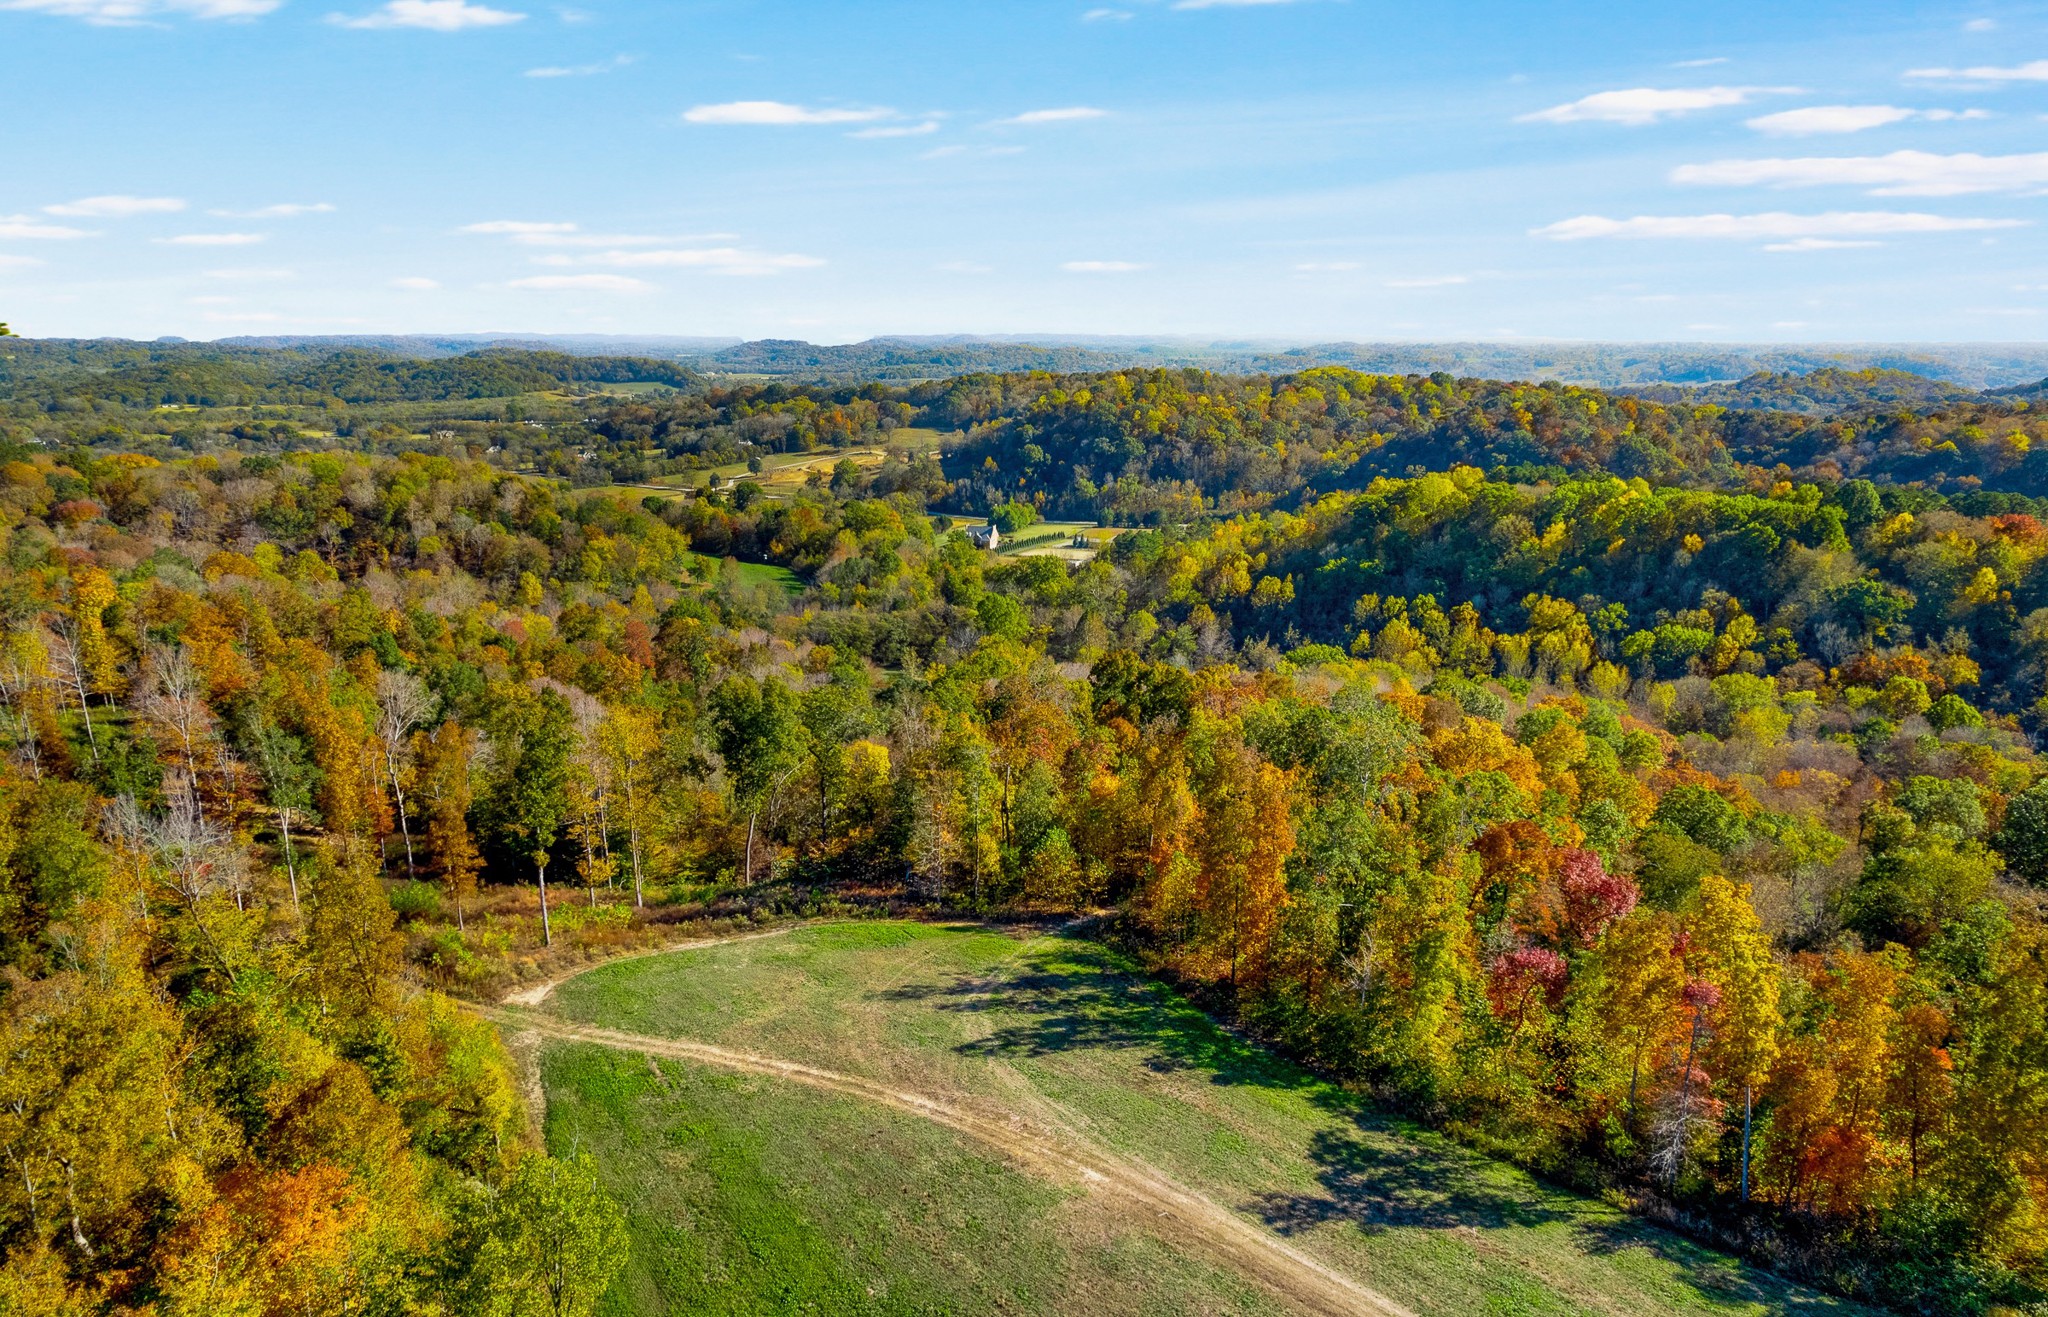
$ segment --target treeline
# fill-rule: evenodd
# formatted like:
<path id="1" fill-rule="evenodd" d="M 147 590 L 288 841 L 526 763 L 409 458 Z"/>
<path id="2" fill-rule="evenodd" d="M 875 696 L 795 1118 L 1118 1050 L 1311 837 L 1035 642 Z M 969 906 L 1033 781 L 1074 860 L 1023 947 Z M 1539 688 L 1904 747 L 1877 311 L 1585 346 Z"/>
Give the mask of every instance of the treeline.
<path id="1" fill-rule="evenodd" d="M 409 358 L 356 349 L 321 354 L 171 344 L 139 345 L 91 355 L 88 363 L 71 364 L 75 353 L 59 353 L 24 345 L 12 347 L 0 383 L 0 402 L 16 415 L 111 406 L 123 408 L 190 407 L 319 406 L 330 400 L 353 404 L 502 398 L 593 383 L 654 383 L 689 388 L 698 377 L 672 362 L 644 358 L 594 357 L 555 352 L 492 349 L 450 357 Z"/>

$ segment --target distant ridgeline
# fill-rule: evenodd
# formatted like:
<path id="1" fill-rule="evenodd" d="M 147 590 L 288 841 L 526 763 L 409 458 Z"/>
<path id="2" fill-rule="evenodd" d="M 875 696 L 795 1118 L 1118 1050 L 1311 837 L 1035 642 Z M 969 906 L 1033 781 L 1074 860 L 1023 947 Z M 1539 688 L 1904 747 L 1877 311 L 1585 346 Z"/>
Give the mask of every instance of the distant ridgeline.
<path id="1" fill-rule="evenodd" d="M 668 358 L 437 339 L 250 342 L 12 340 L 0 359 L 0 436 L 17 443 L 195 451 L 252 444 L 291 448 L 348 442 L 389 451 L 440 444 L 581 484 L 637 483 L 760 458 L 871 445 L 923 431 L 926 457 L 943 448 L 943 474 L 917 477 L 935 507 L 972 516 L 1020 499 L 1046 515 L 1125 525 L 1178 523 L 1207 514 L 1292 506 L 1384 476 L 1467 465 L 1524 482 L 1599 473 L 1695 487 L 1768 488 L 1776 479 L 1865 480 L 1962 498 L 2048 495 L 2048 425 L 2039 412 L 2048 354 L 2030 349 L 1952 348 L 1913 362 L 1927 374 L 1877 365 L 1755 370 L 1711 384 L 1674 382 L 1764 358 L 1809 365 L 1823 355 L 1786 349 L 1347 347 L 1331 355 L 1436 358 L 1654 380 L 1621 387 L 1303 366 L 1319 350 L 1240 356 L 1290 370 L 1226 373 L 1184 364 L 1128 365 L 1131 359 L 1224 353 L 1218 348 L 877 340 L 841 348 L 782 342 L 672 347 Z"/>

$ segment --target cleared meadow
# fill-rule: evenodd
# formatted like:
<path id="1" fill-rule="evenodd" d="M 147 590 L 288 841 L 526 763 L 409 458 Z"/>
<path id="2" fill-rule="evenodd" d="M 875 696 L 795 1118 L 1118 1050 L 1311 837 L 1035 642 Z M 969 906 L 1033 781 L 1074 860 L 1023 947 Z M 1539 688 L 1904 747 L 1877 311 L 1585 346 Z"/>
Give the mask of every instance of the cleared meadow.
<path id="1" fill-rule="evenodd" d="M 732 1047 L 939 1099 L 1047 1140 L 1147 1167 L 1415 1313 L 1851 1313 L 1862 1309 L 1781 1281 L 1590 1200 L 1563 1192 L 1383 1113 L 1228 1033 L 1114 952 L 1082 937 L 895 922 L 827 924 L 776 937 L 620 962 L 563 983 L 543 1005 L 553 1017 L 626 1033 Z M 593 1148 L 632 1211 L 638 1251 L 619 1311 L 1243 1312 L 1287 1310 L 1285 1301 L 1233 1274 L 1191 1240 L 1079 1183 L 1064 1183 L 942 1125 L 853 1098 L 586 1043 L 551 1042 L 546 1056 L 550 1144 Z"/>

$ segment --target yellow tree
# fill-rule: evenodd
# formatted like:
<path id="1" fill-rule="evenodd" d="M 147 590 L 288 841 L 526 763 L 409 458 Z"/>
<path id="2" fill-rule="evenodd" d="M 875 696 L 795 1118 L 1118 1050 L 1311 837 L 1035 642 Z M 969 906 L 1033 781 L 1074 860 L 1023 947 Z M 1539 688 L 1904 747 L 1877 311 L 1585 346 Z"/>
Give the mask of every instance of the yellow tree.
<path id="1" fill-rule="evenodd" d="M 1780 1007 L 1780 973 L 1751 902 L 1748 884 L 1737 886 L 1721 875 L 1708 875 L 1701 880 L 1700 907 L 1690 925 L 1701 975 L 1721 990 L 1720 1006 L 1714 1024 L 1711 1069 L 1719 1078 L 1742 1086 L 1744 1107 L 1740 1184 L 1741 1199 L 1748 1200 L 1755 1086 L 1763 1081 L 1778 1055 L 1778 1034 L 1783 1022 Z"/>
<path id="2" fill-rule="evenodd" d="M 607 710 L 596 731 L 597 744 L 609 764 L 619 808 L 620 824 L 626 832 L 636 908 L 643 906 L 643 840 L 652 790 L 649 778 L 650 766 L 661 746 L 659 716 L 652 710 L 623 704 Z"/>
<path id="3" fill-rule="evenodd" d="M 459 931 L 464 928 L 464 899 L 474 892 L 481 860 L 467 821 L 473 798 L 472 766 L 476 745 L 476 734 L 450 718 L 431 734 L 417 734 L 418 789 L 427 813 L 426 841 L 456 910 Z"/>

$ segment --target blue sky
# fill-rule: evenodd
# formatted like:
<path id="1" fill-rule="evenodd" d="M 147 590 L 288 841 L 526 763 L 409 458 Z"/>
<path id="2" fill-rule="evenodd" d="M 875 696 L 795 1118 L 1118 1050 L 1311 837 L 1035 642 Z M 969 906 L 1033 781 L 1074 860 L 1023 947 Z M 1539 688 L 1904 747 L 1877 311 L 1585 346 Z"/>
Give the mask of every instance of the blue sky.
<path id="1" fill-rule="evenodd" d="M 2048 326 L 2048 6 L 1817 1 L 1533 4 L 1482 0 L 1110 0 L 827 4 L 774 0 L 0 0 L 0 71 L 13 127 L 0 141 L 0 319 L 37 336 L 502 331 L 710 334 L 843 341 L 884 333 L 1128 334 L 1281 339 L 2036 340 Z"/>

